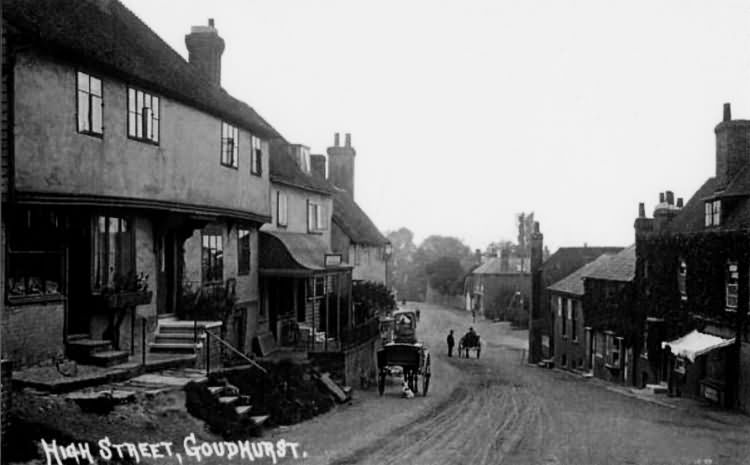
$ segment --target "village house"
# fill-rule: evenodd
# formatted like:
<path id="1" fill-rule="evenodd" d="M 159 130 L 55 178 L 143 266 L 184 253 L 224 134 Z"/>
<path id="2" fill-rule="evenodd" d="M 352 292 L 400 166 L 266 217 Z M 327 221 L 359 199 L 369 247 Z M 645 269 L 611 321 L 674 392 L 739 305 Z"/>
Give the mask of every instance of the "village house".
<path id="1" fill-rule="evenodd" d="M 621 251 L 622 247 L 593 247 L 585 245 L 581 247 L 561 247 L 535 268 L 531 268 L 533 281 L 535 271 L 539 282 L 532 282 L 532 309 L 533 315 L 531 328 L 529 332 L 530 344 L 530 353 L 532 363 L 538 363 L 544 360 L 552 361 L 555 351 L 554 329 L 556 310 L 552 303 L 549 292 L 548 287 L 557 282 L 604 254 L 614 254 Z M 537 246 L 542 247 L 541 238 Z"/>
<path id="2" fill-rule="evenodd" d="M 590 272 L 601 266 L 609 260 L 610 256 L 605 254 L 575 271 L 561 280 L 547 287 L 547 291 L 550 301 L 550 305 L 553 315 L 552 322 L 554 345 L 553 359 L 556 367 L 564 368 L 581 371 L 588 371 L 592 368 L 590 347 L 591 335 L 586 330 L 585 312 L 583 307 L 584 285 L 584 277 Z"/>
<path id="3" fill-rule="evenodd" d="M 500 250 L 499 256 L 490 257 L 468 274 L 464 282 L 464 290 L 466 302 L 466 310 L 473 311 L 493 319 L 509 319 L 514 311 L 528 312 L 528 306 L 530 302 L 531 282 L 528 259 L 512 256 Z"/>
<path id="4" fill-rule="evenodd" d="M 716 127 L 716 174 L 705 182 L 685 205 L 670 192 L 662 193 L 652 218 L 646 218 L 644 205 L 640 204 L 638 217 L 635 221 L 636 239 L 636 303 L 643 315 L 637 371 L 639 385 L 662 383 L 671 394 L 707 399 L 722 405 L 750 411 L 750 337 L 747 326 L 750 295 L 750 251 L 747 232 L 750 222 L 750 120 L 732 120 L 730 105 L 725 103 L 723 120 Z"/>
<path id="5" fill-rule="evenodd" d="M 2 127 L 3 224 L 6 287 L 2 355 L 20 365 L 33 364 L 63 353 L 82 362 L 108 365 L 121 362 L 148 347 L 151 354 L 174 354 L 202 364 L 201 350 L 207 348 L 204 329 L 223 337 L 244 353 L 256 331 L 258 307 L 258 229 L 270 219 L 268 141 L 279 134 L 250 107 L 221 89 L 221 56 L 225 45 L 212 21 L 192 28 L 185 38 L 190 61 L 183 59 L 134 14 L 117 1 L 3 1 L 3 38 Z"/>
<path id="6" fill-rule="evenodd" d="M 632 385 L 635 381 L 635 354 L 637 353 L 641 318 L 634 306 L 635 244 L 606 259 L 600 264 L 583 273 L 583 282 L 584 290 L 582 303 L 584 328 L 584 338 L 586 362 L 585 369 L 598 378 L 613 382 Z"/>
<path id="7" fill-rule="evenodd" d="M 261 229 L 260 280 L 262 299 L 260 315 L 263 330 L 270 332 L 278 345 L 293 347 L 300 342 L 313 345 L 316 341 L 325 348 L 338 346 L 342 329 L 348 328 L 350 321 L 351 267 L 342 263 L 340 256 L 331 251 L 331 217 L 333 209 L 332 188 L 328 183 L 311 175 L 309 147 L 289 144 L 282 140 L 273 140 L 271 147 L 271 187 L 272 221 Z"/>
<path id="8" fill-rule="evenodd" d="M 328 180 L 333 186 L 333 221 L 331 235 L 332 247 L 335 252 L 341 254 L 343 262 L 353 266 L 352 279 L 356 281 L 370 281 L 391 286 L 387 279 L 391 253 L 390 243 L 377 228 L 369 217 L 354 200 L 355 150 L 351 144 L 351 134 L 345 134 L 345 142 L 341 146 L 338 132 L 334 137 L 334 145 L 327 148 L 327 171 L 326 167 L 326 157 L 322 155 L 313 155 L 312 167 L 314 176 Z"/>

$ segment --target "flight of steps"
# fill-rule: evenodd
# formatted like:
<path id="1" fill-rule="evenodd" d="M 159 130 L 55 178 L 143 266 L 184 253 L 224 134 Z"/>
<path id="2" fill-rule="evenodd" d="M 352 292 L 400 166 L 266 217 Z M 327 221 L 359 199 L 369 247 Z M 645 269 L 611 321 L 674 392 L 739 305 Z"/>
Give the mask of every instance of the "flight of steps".
<path id="1" fill-rule="evenodd" d="M 260 415 L 254 412 L 249 395 L 242 395 L 237 387 L 227 383 L 213 384 L 202 382 L 200 383 L 190 383 L 185 387 L 186 395 L 186 407 L 190 414 L 205 421 L 213 430 L 226 438 L 235 437 L 242 437 L 246 432 L 253 430 L 257 433 L 270 417 L 269 415 Z"/>
<path id="2" fill-rule="evenodd" d="M 197 329 L 197 341 L 194 333 L 195 329 L 194 322 L 186 320 L 168 320 L 164 321 L 160 321 L 156 332 L 154 342 L 149 344 L 149 349 L 151 353 L 196 354 L 203 346 L 206 341 L 205 329 L 215 328 L 221 326 L 221 322 L 198 322 Z"/>
<path id="3" fill-rule="evenodd" d="M 122 364 L 127 362 L 129 357 L 129 351 L 115 350 L 112 347 L 112 341 L 92 339 L 89 335 L 83 334 L 69 336 L 67 340 L 67 356 L 71 359 L 81 364 L 105 367 Z"/>

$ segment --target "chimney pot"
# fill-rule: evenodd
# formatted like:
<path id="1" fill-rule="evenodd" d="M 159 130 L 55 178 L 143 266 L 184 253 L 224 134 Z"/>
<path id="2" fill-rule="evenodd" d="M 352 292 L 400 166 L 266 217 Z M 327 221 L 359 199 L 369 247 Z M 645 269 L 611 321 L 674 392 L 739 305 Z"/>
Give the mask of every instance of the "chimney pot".
<path id="1" fill-rule="evenodd" d="M 659 203 L 661 204 L 665 202 L 665 193 L 661 192 L 659 195 Z"/>
<path id="2" fill-rule="evenodd" d="M 641 218 L 645 218 L 645 204 L 642 202 L 641 201 L 638 205 L 638 217 Z"/>
<path id="3" fill-rule="evenodd" d="M 208 20 L 208 24 L 210 27 L 214 27 L 214 20 L 213 18 L 209 18 Z"/>
<path id="4" fill-rule="evenodd" d="M 678 208 L 682 208 L 683 206 L 683 198 L 677 198 L 677 202 L 676 205 Z"/>
<path id="5" fill-rule="evenodd" d="M 350 133 L 346 133 L 345 136 L 345 146 L 347 147 L 351 147 L 351 135 Z"/>
<path id="6" fill-rule="evenodd" d="M 340 140 L 339 133 L 335 133 L 334 138 L 334 146 L 338 148 Z"/>
<path id="7" fill-rule="evenodd" d="M 674 193 L 671 191 L 666 191 L 666 201 L 668 205 L 673 205 L 674 203 Z"/>
<path id="8" fill-rule="evenodd" d="M 723 108 L 723 121 L 730 121 L 731 119 L 731 104 L 729 103 L 724 103 Z"/>

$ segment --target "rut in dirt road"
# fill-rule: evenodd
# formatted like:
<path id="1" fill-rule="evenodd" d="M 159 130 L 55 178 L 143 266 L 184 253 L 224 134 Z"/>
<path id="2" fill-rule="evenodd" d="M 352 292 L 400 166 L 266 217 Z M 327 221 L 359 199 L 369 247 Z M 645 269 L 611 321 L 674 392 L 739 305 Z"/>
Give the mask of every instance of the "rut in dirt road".
<path id="1" fill-rule="evenodd" d="M 449 465 L 461 463 L 482 464 L 495 464 L 503 462 L 504 457 L 509 454 L 528 455 L 523 452 L 538 451 L 544 444 L 544 431 L 540 406 L 533 403 L 524 386 L 503 378 L 502 372 L 490 367 L 489 362 L 472 360 L 453 362 L 463 371 L 465 379 L 447 400 L 409 424 L 393 431 L 373 444 L 335 462 L 336 465 L 355 464 L 422 464 Z"/>

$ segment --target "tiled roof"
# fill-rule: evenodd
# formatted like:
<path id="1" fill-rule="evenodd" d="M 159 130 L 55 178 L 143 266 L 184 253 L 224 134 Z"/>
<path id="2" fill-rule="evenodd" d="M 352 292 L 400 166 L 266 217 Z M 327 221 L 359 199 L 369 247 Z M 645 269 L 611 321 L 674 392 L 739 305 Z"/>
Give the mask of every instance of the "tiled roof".
<path id="1" fill-rule="evenodd" d="M 635 266 L 636 262 L 635 243 L 617 254 L 612 256 L 607 260 L 585 272 L 582 277 L 586 278 L 599 279 L 603 280 L 614 281 L 628 282 L 633 280 L 635 276 Z"/>
<path id="2" fill-rule="evenodd" d="M 543 263 L 543 286 L 548 286 L 562 279 L 566 276 L 588 263 L 594 260 L 603 254 L 615 254 L 620 252 L 624 248 L 620 247 L 587 247 L 561 247 Z"/>
<path id="3" fill-rule="evenodd" d="M 690 232 L 703 231 L 705 228 L 705 216 L 704 203 L 705 199 L 710 197 L 714 194 L 716 187 L 716 177 L 710 177 L 699 189 L 688 201 L 681 210 L 670 222 L 666 228 L 671 232 Z"/>
<path id="4" fill-rule="evenodd" d="M 270 146 L 270 165 L 271 181 L 290 185 L 304 189 L 312 190 L 321 193 L 329 195 L 333 192 L 334 188 L 328 183 L 311 175 L 304 173 L 293 158 L 289 151 L 290 145 L 285 141 L 281 139 L 276 139 L 271 141 Z"/>
<path id="5" fill-rule="evenodd" d="M 519 260 L 515 260 L 509 259 L 508 267 L 509 269 L 503 269 L 502 263 L 502 259 L 498 257 L 493 257 L 483 264 L 472 270 L 471 274 L 495 275 L 500 274 L 517 274 L 522 273 L 516 268 L 520 265 Z M 528 262 L 524 272 L 529 274 Z"/>
<path id="6" fill-rule="evenodd" d="M 85 65 L 144 87 L 238 125 L 261 137 L 267 138 L 278 137 L 277 131 L 249 106 L 207 80 L 131 11 L 116 0 L 3 0 L 2 10 L 3 18 L 39 46 L 57 56 L 68 56 Z"/>
<path id="7" fill-rule="evenodd" d="M 562 279 L 547 287 L 548 290 L 556 292 L 561 292 L 569 294 L 582 296 L 584 293 L 584 285 L 583 280 L 584 276 L 594 272 L 599 268 L 604 266 L 613 256 L 605 253 L 593 261 L 588 263 Z"/>
<path id="8" fill-rule="evenodd" d="M 333 220 L 350 239 L 353 243 L 365 245 L 380 246 L 387 244 L 389 242 L 378 229 L 368 216 L 359 206 L 347 192 L 341 189 L 334 187 L 333 200 Z"/>

